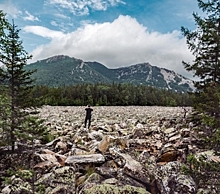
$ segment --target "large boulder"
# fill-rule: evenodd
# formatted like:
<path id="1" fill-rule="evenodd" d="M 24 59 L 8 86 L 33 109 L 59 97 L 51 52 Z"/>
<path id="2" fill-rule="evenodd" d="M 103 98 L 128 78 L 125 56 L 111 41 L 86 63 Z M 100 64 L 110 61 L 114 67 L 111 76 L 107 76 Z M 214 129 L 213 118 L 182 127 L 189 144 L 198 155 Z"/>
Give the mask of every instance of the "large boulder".
<path id="1" fill-rule="evenodd" d="M 157 169 L 155 173 L 156 182 L 159 189 L 163 194 L 180 193 L 195 194 L 197 190 L 196 185 L 196 184 L 193 179 L 189 176 L 185 175 L 182 173 L 181 172 L 181 165 L 183 165 L 179 162 L 168 162 L 168 163 L 158 168 Z"/>

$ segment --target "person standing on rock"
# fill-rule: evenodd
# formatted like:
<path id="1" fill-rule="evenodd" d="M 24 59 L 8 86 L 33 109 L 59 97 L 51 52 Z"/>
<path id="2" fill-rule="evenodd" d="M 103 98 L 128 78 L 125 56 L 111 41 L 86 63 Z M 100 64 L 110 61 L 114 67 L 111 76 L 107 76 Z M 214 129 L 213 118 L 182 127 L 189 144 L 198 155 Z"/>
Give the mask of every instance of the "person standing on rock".
<path id="1" fill-rule="evenodd" d="M 86 109 L 85 107 L 86 112 L 85 123 L 84 121 L 84 126 L 86 129 L 87 122 L 88 120 L 88 130 L 90 128 L 91 122 L 91 118 L 93 109 L 89 106 L 91 105 L 87 105 Z"/>

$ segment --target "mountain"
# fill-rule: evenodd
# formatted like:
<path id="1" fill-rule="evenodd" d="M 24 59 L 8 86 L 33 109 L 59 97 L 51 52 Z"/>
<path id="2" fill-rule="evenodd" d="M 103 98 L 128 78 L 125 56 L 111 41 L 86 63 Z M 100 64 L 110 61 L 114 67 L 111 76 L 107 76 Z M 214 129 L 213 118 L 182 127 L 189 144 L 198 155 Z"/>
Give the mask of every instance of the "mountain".
<path id="1" fill-rule="evenodd" d="M 186 78 L 170 70 L 153 66 L 148 63 L 142 63 L 120 68 L 112 69 L 108 68 L 102 64 L 97 62 L 84 62 L 83 60 L 72 57 L 62 55 L 58 55 L 42 60 L 30 64 L 24 67 L 29 70 L 37 69 L 37 72 L 33 73 L 33 78 L 36 78 L 36 84 L 50 86 L 54 87 L 66 85 L 66 86 L 81 83 L 131 83 L 137 85 L 144 84 L 142 85 L 153 86 L 159 88 L 167 89 L 179 92 L 193 91 L 194 89 L 192 80 Z"/>

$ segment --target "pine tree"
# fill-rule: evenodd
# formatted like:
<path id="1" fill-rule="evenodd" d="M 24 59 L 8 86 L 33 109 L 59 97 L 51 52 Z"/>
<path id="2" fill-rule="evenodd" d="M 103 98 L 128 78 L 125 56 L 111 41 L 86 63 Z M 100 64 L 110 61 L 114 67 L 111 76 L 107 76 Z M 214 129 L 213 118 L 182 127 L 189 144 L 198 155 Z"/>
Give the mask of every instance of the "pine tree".
<path id="1" fill-rule="evenodd" d="M 27 53 L 23 48 L 22 43 L 19 36 L 19 31 L 13 22 L 13 24 L 7 23 L 7 27 L 4 28 L 0 37 L 0 62 L 4 65 L 1 69 L 1 82 L 3 90 L 2 92 L 6 98 L 7 103 L 2 103 L 5 107 L 1 107 L 1 113 L 5 112 L 4 117 L 1 118 L 3 126 L 2 127 L 3 131 L 6 135 L 9 140 L 11 147 L 13 152 L 15 148 L 15 142 L 23 141 L 26 143 L 28 139 L 33 140 L 36 136 L 40 136 L 45 133 L 45 129 L 42 124 L 43 121 L 36 116 L 30 113 L 32 113 L 36 111 L 34 100 L 30 97 L 30 93 L 33 87 L 34 80 L 29 76 L 35 71 L 28 71 L 24 70 L 24 66 L 27 64 L 27 60 L 33 57 Z"/>

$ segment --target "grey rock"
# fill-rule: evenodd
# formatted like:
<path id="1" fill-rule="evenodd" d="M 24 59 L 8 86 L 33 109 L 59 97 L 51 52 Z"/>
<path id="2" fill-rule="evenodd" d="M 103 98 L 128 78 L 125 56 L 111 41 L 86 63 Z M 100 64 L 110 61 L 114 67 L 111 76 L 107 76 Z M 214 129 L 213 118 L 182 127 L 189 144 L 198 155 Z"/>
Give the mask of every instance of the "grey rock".
<path id="1" fill-rule="evenodd" d="M 59 106 L 55 107 L 45 106 L 40 109 L 40 116 L 45 119 L 45 123 L 49 131 L 56 139 L 44 145 L 37 141 L 34 153 L 23 154 L 12 159 L 11 155 L 3 157 L 0 153 L 0 177 L 5 176 L 5 171 L 8 167 L 7 164 L 20 161 L 24 168 L 33 168 L 35 175 L 35 184 L 36 189 L 42 187 L 44 193 L 52 194 L 59 193 L 112 193 L 151 193 L 155 194 L 160 193 L 164 194 L 179 193 L 197 193 L 197 186 L 191 177 L 181 173 L 181 166 L 186 162 L 186 158 L 189 153 L 195 153 L 198 157 L 202 155 L 209 162 L 219 163 L 220 159 L 211 151 L 205 151 L 199 149 L 195 144 L 200 140 L 193 130 L 194 126 L 187 120 L 190 115 L 191 108 L 171 107 L 148 107 L 140 106 L 114 107 L 110 106 L 106 107 L 94 107 L 92 118 L 92 124 L 89 130 L 83 127 L 85 112 L 85 107 L 77 106 L 78 107 Z M 2 192 L 9 193 L 15 190 L 18 194 L 31 191 L 31 183 L 21 177 L 12 176 L 8 178 L 12 179 L 13 185 L 9 185 L 1 183 L 0 188 Z M 206 191 L 198 188 L 201 193 Z M 26 150 L 30 145 L 25 145 Z"/>
<path id="2" fill-rule="evenodd" d="M 158 187 L 163 194 L 178 193 L 187 193 L 192 194 L 196 193 L 197 190 L 196 185 L 192 178 L 183 174 L 181 174 L 181 166 L 182 164 L 178 162 L 170 162 L 165 165 L 158 168 L 155 174 L 155 179 L 156 177 Z"/>
<path id="3" fill-rule="evenodd" d="M 103 155 L 101 154 L 90 154 L 88 155 L 80 155 L 70 156 L 66 159 L 65 164 L 67 165 L 78 164 L 93 163 L 101 163 L 105 162 L 105 159 Z"/>

